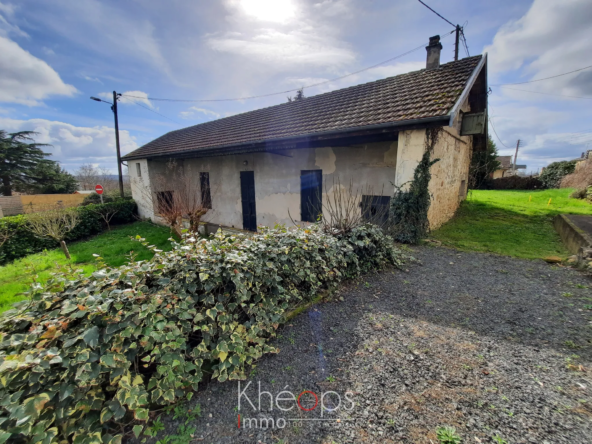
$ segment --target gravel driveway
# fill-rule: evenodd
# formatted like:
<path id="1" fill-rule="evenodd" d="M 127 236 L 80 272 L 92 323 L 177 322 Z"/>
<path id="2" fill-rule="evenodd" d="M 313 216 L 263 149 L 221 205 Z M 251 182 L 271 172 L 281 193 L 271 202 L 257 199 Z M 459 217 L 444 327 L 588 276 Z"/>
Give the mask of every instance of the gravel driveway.
<path id="1" fill-rule="evenodd" d="M 437 427 L 452 426 L 466 443 L 592 443 L 592 325 L 592 281 L 573 270 L 544 263 L 478 253 L 463 253 L 443 248 L 423 247 L 414 249 L 413 254 L 422 264 L 410 264 L 408 272 L 389 271 L 367 276 L 343 288 L 333 301 L 317 305 L 282 328 L 275 342 L 281 353 L 263 357 L 247 382 L 241 382 L 241 392 L 249 382 L 238 411 L 238 382 L 206 383 L 191 403 L 200 403 L 202 416 L 190 424 L 195 427 L 194 442 L 219 443 L 437 443 Z M 167 429 L 158 436 L 177 433 L 179 422 L 169 417 L 165 422 Z M 304 390 L 312 391 L 300 397 L 301 408 L 312 408 L 318 398 L 316 409 L 307 412 L 297 407 L 287 391 L 298 397 Z"/>

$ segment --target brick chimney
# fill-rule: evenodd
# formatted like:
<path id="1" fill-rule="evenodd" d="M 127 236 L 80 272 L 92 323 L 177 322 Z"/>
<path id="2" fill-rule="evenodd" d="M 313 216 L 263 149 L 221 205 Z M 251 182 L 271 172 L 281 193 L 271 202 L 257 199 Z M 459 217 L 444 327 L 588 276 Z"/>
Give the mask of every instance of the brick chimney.
<path id="1" fill-rule="evenodd" d="M 440 37 L 441 36 L 437 35 L 429 38 L 429 44 L 426 48 L 427 54 L 426 69 L 429 70 L 438 68 L 440 65 L 440 54 L 442 47 L 440 41 Z"/>

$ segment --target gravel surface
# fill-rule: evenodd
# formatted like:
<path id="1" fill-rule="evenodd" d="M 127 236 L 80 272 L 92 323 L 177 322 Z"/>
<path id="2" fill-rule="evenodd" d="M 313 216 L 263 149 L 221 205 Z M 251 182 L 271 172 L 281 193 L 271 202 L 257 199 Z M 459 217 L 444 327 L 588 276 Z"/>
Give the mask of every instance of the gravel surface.
<path id="1" fill-rule="evenodd" d="M 423 264 L 410 264 L 408 272 L 390 270 L 349 283 L 329 302 L 315 306 L 282 328 L 275 343 L 281 353 L 262 358 L 248 380 L 241 382 L 241 392 L 250 381 L 238 411 L 238 382 L 204 384 L 188 408 L 200 404 L 202 416 L 188 425 L 195 427 L 194 442 L 221 443 L 437 443 L 436 429 L 442 426 L 453 426 L 465 443 L 592 443 L 592 310 L 592 280 L 575 271 L 544 263 L 476 253 L 462 253 L 444 248 L 420 247 L 412 252 Z M 270 398 L 290 399 L 288 391 L 297 396 L 306 389 L 318 396 L 318 405 L 311 411 L 300 410 L 293 401 L 279 401 L 270 409 Z M 167 429 L 157 437 L 179 433 L 179 420 L 163 417 Z M 308 392 L 299 399 L 303 408 L 313 408 L 315 398 Z"/>

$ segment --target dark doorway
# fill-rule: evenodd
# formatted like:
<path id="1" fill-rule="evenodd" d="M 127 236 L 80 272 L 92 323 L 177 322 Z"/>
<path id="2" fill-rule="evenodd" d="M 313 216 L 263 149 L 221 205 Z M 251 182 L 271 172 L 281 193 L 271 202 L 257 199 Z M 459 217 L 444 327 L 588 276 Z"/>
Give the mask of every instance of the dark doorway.
<path id="1" fill-rule="evenodd" d="M 301 217 L 302 221 L 311 222 L 316 222 L 319 216 L 322 212 L 322 170 L 301 170 Z"/>
<path id="2" fill-rule="evenodd" d="M 379 226 L 385 226 L 388 220 L 390 205 L 390 196 L 375 196 L 363 195 L 361 203 L 362 214 L 365 220 Z"/>
<path id="3" fill-rule="evenodd" d="M 203 207 L 208 209 L 212 209 L 211 196 L 209 173 L 207 172 L 200 172 L 200 183 L 201 199 L 201 203 Z"/>
<path id="4" fill-rule="evenodd" d="M 243 218 L 243 229 L 253 231 L 257 231 L 255 195 L 254 171 L 240 171 L 241 189 L 241 195 Z"/>

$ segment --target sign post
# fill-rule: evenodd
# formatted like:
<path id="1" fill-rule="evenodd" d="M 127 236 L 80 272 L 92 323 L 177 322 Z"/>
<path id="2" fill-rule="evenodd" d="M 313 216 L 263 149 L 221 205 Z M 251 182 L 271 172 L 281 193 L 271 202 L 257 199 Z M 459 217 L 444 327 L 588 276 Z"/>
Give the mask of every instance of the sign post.
<path id="1" fill-rule="evenodd" d="M 95 187 L 95 192 L 100 195 L 101 200 L 101 204 L 103 204 L 103 198 L 102 193 L 103 195 L 103 189 L 102 185 L 98 184 Z"/>

